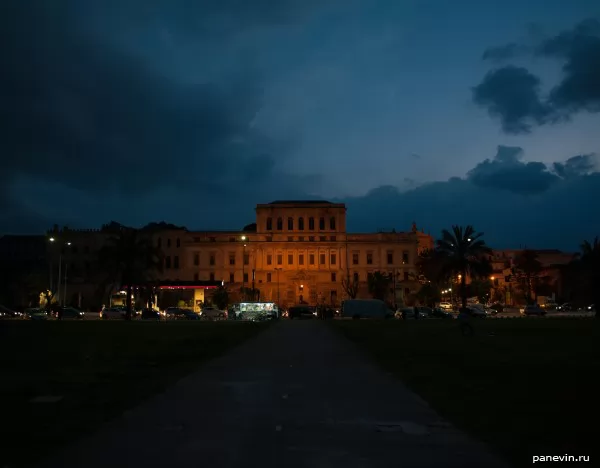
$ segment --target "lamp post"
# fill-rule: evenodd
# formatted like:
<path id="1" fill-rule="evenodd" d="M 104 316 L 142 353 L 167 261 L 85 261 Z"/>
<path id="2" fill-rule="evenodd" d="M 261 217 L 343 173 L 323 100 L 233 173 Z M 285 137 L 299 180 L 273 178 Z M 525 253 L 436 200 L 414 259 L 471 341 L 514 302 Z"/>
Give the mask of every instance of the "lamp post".
<path id="1" fill-rule="evenodd" d="M 279 272 L 282 271 L 282 268 L 275 268 L 275 270 L 277 273 L 277 303 L 279 307 L 280 301 L 280 281 Z"/>
<path id="2" fill-rule="evenodd" d="M 240 237 L 243 243 L 243 247 L 242 266 L 242 291 L 244 295 L 244 299 L 246 298 L 245 281 L 245 258 L 246 236 L 244 235 Z"/>
<path id="3" fill-rule="evenodd" d="M 60 306 L 61 300 L 60 293 L 62 277 L 62 268 L 63 248 L 61 245 L 61 249 L 59 252 L 59 259 L 58 274 L 56 292 L 56 299 Z M 65 269 L 64 282 L 65 280 L 64 289 L 64 294 L 66 297 L 66 293 L 67 269 L 67 264 L 65 261 Z M 52 243 L 59 243 L 55 237 L 50 237 L 49 240 Z M 67 241 L 63 242 L 63 246 L 71 246 L 71 242 Z M 50 283 L 52 289 L 52 276 L 51 274 Z M 64 297 L 62 301 L 64 304 Z"/>

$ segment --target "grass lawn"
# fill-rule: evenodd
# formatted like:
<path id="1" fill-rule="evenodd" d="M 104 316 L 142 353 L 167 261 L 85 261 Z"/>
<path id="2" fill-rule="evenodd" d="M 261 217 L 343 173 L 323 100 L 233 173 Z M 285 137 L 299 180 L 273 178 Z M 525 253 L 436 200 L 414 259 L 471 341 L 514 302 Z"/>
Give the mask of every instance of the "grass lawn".
<path id="1" fill-rule="evenodd" d="M 600 334 L 600 321 L 593 319 L 487 319 L 475 323 L 476 336 L 463 338 L 455 321 L 335 321 L 332 326 L 365 349 L 383 367 L 399 376 L 406 384 L 428 401 L 438 413 L 474 436 L 488 443 L 516 466 L 531 466 L 532 455 L 589 455 L 593 457 L 592 448 L 597 446 L 598 422 L 600 415 L 600 354 L 597 340 Z"/>
<path id="2" fill-rule="evenodd" d="M 148 397 L 163 390 L 170 384 L 197 368 L 201 363 L 222 353 L 265 328 L 267 324 L 220 322 L 113 322 L 98 321 L 78 322 L 72 321 L 52 322 L 0 321 L 0 467 L 8 466 L 13 467 L 25 466 L 48 454 L 52 449 L 90 431 Z M 63 397 L 58 403 L 31 403 L 32 398 L 50 395 Z"/>

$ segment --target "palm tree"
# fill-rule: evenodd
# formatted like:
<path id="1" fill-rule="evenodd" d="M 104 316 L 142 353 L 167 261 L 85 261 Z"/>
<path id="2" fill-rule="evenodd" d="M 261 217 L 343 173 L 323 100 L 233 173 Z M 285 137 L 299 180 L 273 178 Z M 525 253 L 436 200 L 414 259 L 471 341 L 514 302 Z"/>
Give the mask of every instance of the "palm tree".
<path id="1" fill-rule="evenodd" d="M 438 253 L 443 259 L 443 263 L 439 274 L 443 277 L 460 275 L 460 291 L 463 309 L 467 307 L 467 296 L 466 279 L 468 274 L 471 278 L 484 278 L 489 276 L 492 270 L 491 265 L 488 259 L 492 252 L 482 239 L 483 233 L 477 233 L 471 225 L 464 227 L 452 226 L 452 232 L 445 230 L 442 231 L 442 238 L 437 240 L 436 245 L 436 249 Z"/>
<path id="2" fill-rule="evenodd" d="M 132 292 L 134 286 L 143 286 L 148 282 L 154 279 L 156 273 L 162 271 L 163 257 L 161 250 L 153 245 L 150 238 L 137 229 L 122 227 L 115 236 L 108 239 L 106 243 L 99 251 L 99 260 L 101 267 L 113 282 L 118 282 L 127 289 L 127 303 L 126 319 L 131 321 L 132 311 Z"/>
<path id="3" fill-rule="evenodd" d="M 513 273 L 517 279 L 521 288 L 525 294 L 527 303 L 530 304 L 533 302 L 533 295 L 537 281 L 542 270 L 542 266 L 538 259 L 537 252 L 527 249 L 521 252 L 515 259 L 515 266 L 513 270 Z"/>
<path id="4" fill-rule="evenodd" d="M 600 242 L 598 237 L 595 237 L 594 241 L 590 242 L 586 240 L 581 244 L 580 248 L 581 252 L 579 262 L 583 276 L 585 289 L 591 294 L 596 310 L 595 317 L 600 319 L 600 315 L 598 311 L 600 299 Z"/>

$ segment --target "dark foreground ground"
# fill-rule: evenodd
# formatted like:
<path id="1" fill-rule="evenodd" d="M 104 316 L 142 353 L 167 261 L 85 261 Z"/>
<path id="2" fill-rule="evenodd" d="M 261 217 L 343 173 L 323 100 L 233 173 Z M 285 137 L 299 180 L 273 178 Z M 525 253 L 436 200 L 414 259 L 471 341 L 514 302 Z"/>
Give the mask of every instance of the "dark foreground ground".
<path id="1" fill-rule="evenodd" d="M 453 428 L 399 381 L 374 365 L 352 344 L 321 321 L 281 321 L 228 353 L 210 362 L 163 393 L 149 400 L 40 466 L 57 468 L 154 467 L 316 468 L 401 467 L 499 468 L 505 466 L 487 448 Z"/>
<path id="2" fill-rule="evenodd" d="M 517 466 L 531 466 L 532 455 L 597 455 L 597 422 L 600 415 L 600 348 L 598 344 L 600 321 L 593 319 L 567 319 L 543 320 L 532 319 L 476 321 L 476 336 L 467 339 L 458 332 L 456 322 L 439 321 L 401 322 L 336 321 L 331 325 L 370 354 L 375 362 L 396 375 L 432 405 L 440 414 L 470 433 L 487 442 Z M 597 456 L 590 464 L 598 463 Z"/>
<path id="3" fill-rule="evenodd" d="M 219 355 L 265 328 L 263 324 L 219 322 L 211 323 L 155 322 L 41 322 L 8 321 L 0 323 L 0 468 L 25 466 L 67 443 L 73 442 L 129 408 L 163 390 L 207 360 Z"/>

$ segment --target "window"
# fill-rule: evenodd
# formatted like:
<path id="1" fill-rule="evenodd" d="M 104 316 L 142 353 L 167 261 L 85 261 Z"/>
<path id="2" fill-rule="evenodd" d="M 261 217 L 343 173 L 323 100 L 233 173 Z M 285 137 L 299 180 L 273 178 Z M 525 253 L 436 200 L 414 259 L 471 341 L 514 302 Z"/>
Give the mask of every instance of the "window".
<path id="1" fill-rule="evenodd" d="M 231 265 L 235 265 L 235 253 L 230 253 L 229 256 L 229 264 Z"/>
<path id="2" fill-rule="evenodd" d="M 194 279 L 194 281 L 198 281 L 199 279 L 199 275 L 198 273 L 194 273 L 193 277 Z"/>
<path id="3" fill-rule="evenodd" d="M 319 220 L 319 230 L 325 230 L 325 218 L 321 217 Z"/>
<path id="4" fill-rule="evenodd" d="M 162 244 L 162 239 L 159 237 L 157 240 L 157 244 L 158 248 L 161 248 Z"/>
<path id="5" fill-rule="evenodd" d="M 304 218 L 302 217 L 301 216 L 298 220 L 298 230 L 304 230 Z"/>
<path id="6" fill-rule="evenodd" d="M 409 279 L 409 272 L 405 271 L 404 274 L 404 281 L 409 281 L 410 277 Z"/>
<path id="7" fill-rule="evenodd" d="M 267 236 L 266 239 L 267 242 L 272 242 L 272 238 L 271 236 Z"/>
<path id="8" fill-rule="evenodd" d="M 354 272 L 353 275 L 354 282 L 358 282 L 359 280 L 359 276 L 358 272 Z"/>
<path id="9" fill-rule="evenodd" d="M 319 257 L 319 262 L 321 265 L 325 265 L 326 263 L 326 255 L 324 254 L 320 254 Z"/>
<path id="10" fill-rule="evenodd" d="M 367 281 L 369 282 L 371 281 L 373 277 L 373 273 L 369 272 L 367 274 Z"/>
<path id="11" fill-rule="evenodd" d="M 309 217 L 309 230 L 314 230 L 315 228 L 315 222 L 313 217 Z"/>
<path id="12" fill-rule="evenodd" d="M 176 240 L 176 247 L 180 247 L 180 240 L 178 237 Z"/>
<path id="13" fill-rule="evenodd" d="M 281 231 L 282 229 L 283 231 L 283 221 L 281 217 L 278 217 L 277 220 L 277 230 Z"/>
<path id="14" fill-rule="evenodd" d="M 336 265 L 337 259 L 337 255 L 335 253 L 331 253 L 330 256 L 330 264 L 332 265 Z"/>
<path id="15" fill-rule="evenodd" d="M 337 279 L 336 274 L 334 271 L 332 274 L 331 272 L 331 282 L 336 282 Z"/>
<path id="16" fill-rule="evenodd" d="M 268 217 L 266 221 L 266 230 L 268 231 L 272 230 L 272 218 Z"/>
<path id="17" fill-rule="evenodd" d="M 248 273 L 244 273 L 243 278 L 244 283 L 247 283 L 248 281 Z"/>
<path id="18" fill-rule="evenodd" d="M 288 242 L 293 242 L 293 236 L 288 236 L 287 238 Z"/>
<path id="19" fill-rule="evenodd" d="M 300 265 L 304 265 L 304 254 L 299 254 L 298 257 L 298 264 Z"/>
<path id="20" fill-rule="evenodd" d="M 166 256 L 165 259 L 165 268 L 167 269 L 171 268 L 171 260 L 170 256 Z"/>
<path id="21" fill-rule="evenodd" d="M 268 254 L 266 259 L 267 265 L 272 265 L 272 255 L 270 254 Z"/>
<path id="22" fill-rule="evenodd" d="M 288 222 L 287 220 L 288 225 L 287 229 L 290 231 L 292 231 L 294 228 L 294 224 L 293 219 L 292 217 L 288 217 Z"/>
<path id="23" fill-rule="evenodd" d="M 299 236 L 299 238 L 298 238 L 300 242 L 304 242 L 305 239 L 304 236 Z"/>
<path id="24" fill-rule="evenodd" d="M 210 281 L 215 281 L 215 274 L 212 272 L 211 272 L 209 277 Z"/>
<path id="25" fill-rule="evenodd" d="M 167 240 L 167 247 L 171 247 L 171 240 L 169 237 Z"/>
<path id="26" fill-rule="evenodd" d="M 200 257 L 199 253 L 194 253 L 193 256 L 193 265 L 195 266 L 199 266 L 200 261 Z"/>
<path id="27" fill-rule="evenodd" d="M 293 265 L 293 254 L 288 254 L 288 265 Z"/>
<path id="28" fill-rule="evenodd" d="M 373 263 L 373 253 L 367 253 L 367 259 L 366 261 L 368 265 L 372 265 Z"/>
<path id="29" fill-rule="evenodd" d="M 312 242 L 316 239 L 315 238 L 314 236 L 309 236 L 309 241 Z"/>
<path id="30" fill-rule="evenodd" d="M 336 228 L 336 219 L 335 217 L 331 217 L 330 220 L 330 230 L 335 230 Z"/>
<path id="31" fill-rule="evenodd" d="M 393 253 L 392 251 L 388 251 L 387 254 L 387 262 L 389 265 L 393 264 Z"/>
<path id="32" fill-rule="evenodd" d="M 335 242 L 336 240 L 336 236 L 331 236 L 330 239 L 331 241 Z"/>
<path id="33" fill-rule="evenodd" d="M 313 254 L 309 254 L 309 265 L 314 265 L 315 263 L 315 255 Z"/>
<path id="34" fill-rule="evenodd" d="M 179 268 L 179 256 L 174 256 L 173 260 L 174 268 L 177 269 Z"/>
<path id="35" fill-rule="evenodd" d="M 216 237 L 209 237 L 209 241 L 212 242 L 216 242 Z"/>
<path id="36" fill-rule="evenodd" d="M 357 253 L 353 253 L 352 256 L 352 261 L 353 265 L 358 265 L 359 263 L 359 254 Z"/>
<path id="37" fill-rule="evenodd" d="M 319 239 L 321 242 L 325 242 L 326 240 L 326 236 L 320 236 Z"/>
<path id="38" fill-rule="evenodd" d="M 230 273 L 229 276 L 229 281 L 230 283 L 234 283 L 235 281 L 235 275 L 234 273 Z"/>
<path id="39" fill-rule="evenodd" d="M 282 258 L 283 258 L 282 254 L 278 254 L 277 257 L 277 263 L 278 265 L 282 265 L 283 261 Z"/>
<path id="40" fill-rule="evenodd" d="M 249 265 L 249 253 L 244 253 L 244 265 Z"/>
<path id="41" fill-rule="evenodd" d="M 272 274 L 271 273 L 267 273 L 266 278 L 266 282 L 271 282 L 272 278 Z"/>
<path id="42" fill-rule="evenodd" d="M 408 264 L 409 262 L 409 252 L 407 251 L 403 251 L 402 258 L 402 260 L 404 264 Z"/>
<path id="43" fill-rule="evenodd" d="M 213 253 L 211 253 L 209 259 L 209 264 L 210 266 L 214 266 L 216 262 L 216 255 Z"/>

